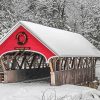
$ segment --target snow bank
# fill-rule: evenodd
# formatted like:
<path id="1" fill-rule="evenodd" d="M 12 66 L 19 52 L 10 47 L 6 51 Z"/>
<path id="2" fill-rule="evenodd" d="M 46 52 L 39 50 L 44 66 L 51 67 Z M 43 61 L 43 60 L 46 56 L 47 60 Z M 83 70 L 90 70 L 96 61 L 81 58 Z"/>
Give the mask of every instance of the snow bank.
<path id="1" fill-rule="evenodd" d="M 1 82 L 0 87 L 0 100 L 100 100 L 100 91 L 86 87 L 84 87 L 72 85 L 55 86 L 50 86 L 48 83 L 44 82 L 38 82 L 28 83 L 24 83 L 20 82 L 22 83 L 16 83 L 2 84 Z"/>

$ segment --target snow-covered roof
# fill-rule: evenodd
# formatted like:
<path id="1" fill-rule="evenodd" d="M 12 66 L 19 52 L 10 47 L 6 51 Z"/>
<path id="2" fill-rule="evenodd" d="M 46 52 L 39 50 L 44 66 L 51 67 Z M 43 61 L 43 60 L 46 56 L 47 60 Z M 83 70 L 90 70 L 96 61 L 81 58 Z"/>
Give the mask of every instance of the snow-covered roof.
<path id="1" fill-rule="evenodd" d="M 77 56 L 85 57 L 83 56 L 88 57 L 86 56 L 92 57 L 90 56 L 96 57 L 100 57 L 100 52 L 96 47 L 92 45 L 89 41 L 79 34 L 67 31 L 66 31 L 59 29 L 49 27 L 38 24 L 37 24 L 30 22 L 25 21 L 21 21 L 19 22 L 13 27 L 3 39 L 0 39 L 0 46 L 12 33 L 12 32 L 16 30 L 19 26 L 23 26 L 25 28 L 29 31 L 35 36 L 45 45 L 51 50 L 58 56 L 65 57 L 79 57 Z"/>

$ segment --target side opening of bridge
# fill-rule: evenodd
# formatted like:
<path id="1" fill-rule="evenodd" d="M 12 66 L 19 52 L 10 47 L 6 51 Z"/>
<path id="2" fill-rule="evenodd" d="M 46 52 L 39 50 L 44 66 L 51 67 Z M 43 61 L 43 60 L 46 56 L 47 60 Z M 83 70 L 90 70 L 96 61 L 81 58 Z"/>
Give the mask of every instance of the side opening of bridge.
<path id="1" fill-rule="evenodd" d="M 96 57 L 53 57 L 55 58 L 51 58 L 49 62 L 49 64 L 51 71 L 51 84 L 54 85 L 70 84 L 82 85 L 86 85 L 86 86 L 90 84 L 91 82 L 95 81 L 96 77 L 95 76 L 95 67 L 97 59 Z"/>
<path id="2" fill-rule="evenodd" d="M 46 60 L 44 56 L 44 55 L 41 54 L 36 52 L 24 51 L 12 51 L 14 52 L 10 52 L 3 54 L 0 58 L 0 82 L 6 82 L 4 83 L 8 82 L 6 83 L 11 82 L 17 82 L 21 81 L 34 79 L 41 78 L 50 77 L 50 69 L 47 63 L 46 64 Z"/>

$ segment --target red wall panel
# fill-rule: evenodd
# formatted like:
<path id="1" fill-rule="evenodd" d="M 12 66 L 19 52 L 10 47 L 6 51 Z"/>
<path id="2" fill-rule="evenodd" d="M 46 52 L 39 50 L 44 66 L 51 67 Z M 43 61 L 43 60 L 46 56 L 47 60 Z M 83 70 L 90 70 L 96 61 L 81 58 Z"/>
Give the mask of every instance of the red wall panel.
<path id="1" fill-rule="evenodd" d="M 15 30 L 4 42 L 0 45 L 0 55 L 1 55 L 6 52 L 11 51 L 16 49 L 14 48 L 30 48 L 30 50 L 39 52 L 46 56 L 47 60 L 48 59 L 53 56 L 55 56 L 55 54 L 44 45 L 42 44 L 44 43 L 42 43 L 34 36 L 28 31 L 23 27 L 21 26 Z M 16 35 L 20 32 L 25 32 L 27 35 L 28 40 L 26 44 L 22 45 L 19 45 L 17 42 Z M 22 39 L 23 41 L 23 36 Z"/>

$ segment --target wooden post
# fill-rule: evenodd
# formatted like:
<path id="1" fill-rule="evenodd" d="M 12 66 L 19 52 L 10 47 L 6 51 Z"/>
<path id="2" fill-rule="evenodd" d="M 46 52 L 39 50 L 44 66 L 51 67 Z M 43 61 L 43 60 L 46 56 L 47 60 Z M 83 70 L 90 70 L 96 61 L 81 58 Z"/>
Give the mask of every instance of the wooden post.
<path id="1" fill-rule="evenodd" d="M 3 62 L 2 57 L 0 59 L 1 66 L 2 65 L 4 76 L 4 81 L 6 84 L 7 78 L 5 66 Z"/>
<path id="2" fill-rule="evenodd" d="M 1 56 L 0 61 L 1 65 L 4 72 L 6 70 L 3 62 L 2 58 Z"/>
<path id="3" fill-rule="evenodd" d="M 63 60 L 60 56 L 59 61 L 59 82 L 58 80 L 59 83 L 57 84 L 62 85 L 63 84 L 62 73 L 63 73 L 62 70 L 62 65 L 61 67 L 62 63 L 62 59 Z"/>
<path id="4" fill-rule="evenodd" d="M 53 63 L 51 59 L 49 62 L 50 71 L 51 77 L 51 85 L 56 85 L 55 78 L 55 74 L 53 70 L 53 64 L 51 63 Z"/>

